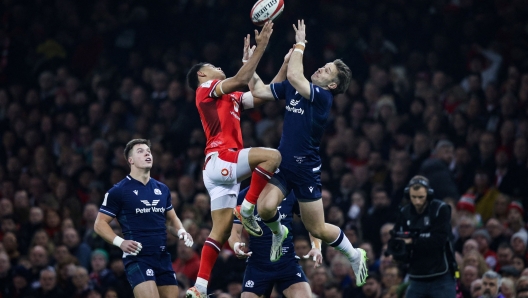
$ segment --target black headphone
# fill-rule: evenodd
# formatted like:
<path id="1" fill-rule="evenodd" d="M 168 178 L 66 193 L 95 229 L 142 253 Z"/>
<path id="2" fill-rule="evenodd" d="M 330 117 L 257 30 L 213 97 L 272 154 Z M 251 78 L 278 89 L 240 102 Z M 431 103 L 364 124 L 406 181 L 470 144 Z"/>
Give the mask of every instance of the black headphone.
<path id="1" fill-rule="evenodd" d="M 425 179 L 420 177 L 416 177 L 411 179 L 406 187 L 405 186 L 404 193 L 407 195 L 409 195 L 410 189 L 412 186 L 418 185 L 422 186 L 426 189 L 427 193 L 427 199 L 431 199 L 433 194 L 434 194 L 434 189 L 432 189 L 429 185 L 429 184 L 428 180 Z"/>

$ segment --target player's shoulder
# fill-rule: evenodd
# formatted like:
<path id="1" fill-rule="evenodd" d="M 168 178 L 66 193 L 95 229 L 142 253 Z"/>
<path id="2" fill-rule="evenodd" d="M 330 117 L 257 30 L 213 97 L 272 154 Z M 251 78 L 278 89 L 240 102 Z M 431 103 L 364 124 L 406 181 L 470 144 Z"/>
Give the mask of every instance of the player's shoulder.
<path id="1" fill-rule="evenodd" d="M 199 88 L 203 88 L 208 89 L 217 84 L 220 80 L 218 79 L 212 79 L 214 80 L 209 80 L 203 83 L 199 86 Z"/>
<path id="2" fill-rule="evenodd" d="M 159 181 L 154 178 L 151 178 L 151 182 L 154 186 L 155 188 L 159 189 L 163 192 L 164 191 L 170 192 L 170 191 L 167 185 L 162 182 Z"/>
<path id="3" fill-rule="evenodd" d="M 127 175 L 125 178 L 115 184 L 114 185 L 108 192 L 113 193 L 119 192 L 123 190 L 122 189 L 126 188 L 128 184 L 129 183 L 131 182 L 131 178 Z"/>
<path id="4" fill-rule="evenodd" d="M 325 97 L 332 99 L 333 99 L 333 95 L 330 91 L 312 83 L 310 83 L 310 84 L 313 89 L 314 96 L 318 96 Z"/>

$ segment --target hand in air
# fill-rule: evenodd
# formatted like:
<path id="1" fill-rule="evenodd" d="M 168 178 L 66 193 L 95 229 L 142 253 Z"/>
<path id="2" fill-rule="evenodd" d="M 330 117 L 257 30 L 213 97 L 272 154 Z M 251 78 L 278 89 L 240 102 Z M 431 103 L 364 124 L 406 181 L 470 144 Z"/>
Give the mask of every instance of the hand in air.
<path id="1" fill-rule="evenodd" d="M 269 21 L 264 24 L 264 25 L 260 33 L 256 30 L 255 31 L 255 38 L 257 45 L 267 46 L 268 43 L 270 38 L 273 31 L 273 22 Z"/>
<path id="2" fill-rule="evenodd" d="M 247 62 L 251 57 L 256 47 L 255 45 L 251 46 L 250 43 L 250 35 L 248 34 L 244 39 L 243 58 L 242 57 L 243 62 Z"/>
<path id="3" fill-rule="evenodd" d="M 247 249 L 245 247 L 246 244 L 242 242 L 236 242 L 234 245 L 234 251 L 238 259 L 244 259 L 250 257 L 252 254 L 252 252 L 246 252 Z"/>
<path id="4" fill-rule="evenodd" d="M 122 250 L 124 252 L 135 256 L 136 255 L 141 251 L 142 247 L 141 243 L 131 240 L 125 240 L 121 243 L 120 247 Z"/>
<path id="5" fill-rule="evenodd" d="M 285 55 L 284 59 L 285 63 L 288 63 L 290 59 L 292 53 L 295 47 L 294 45 L 293 47 L 289 49 L 288 53 Z"/>
<path id="6" fill-rule="evenodd" d="M 304 21 L 305 20 L 298 20 L 297 28 L 294 23 L 293 26 L 293 27 L 295 31 L 295 37 L 296 43 L 303 42 L 301 43 L 306 43 L 306 33 L 305 31 L 306 27 Z"/>
<path id="7" fill-rule="evenodd" d="M 303 256 L 303 258 L 307 259 L 311 257 L 313 258 L 311 259 L 315 262 L 314 267 L 315 268 L 319 267 L 322 263 L 323 258 L 322 254 L 320 250 L 316 248 L 312 248 L 307 255 Z"/>

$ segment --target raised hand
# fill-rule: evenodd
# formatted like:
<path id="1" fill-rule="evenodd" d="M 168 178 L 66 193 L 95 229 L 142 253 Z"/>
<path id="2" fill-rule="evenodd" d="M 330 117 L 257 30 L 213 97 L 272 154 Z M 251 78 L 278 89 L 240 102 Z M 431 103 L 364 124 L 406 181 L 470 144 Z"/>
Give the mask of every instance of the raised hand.
<path id="1" fill-rule="evenodd" d="M 306 43 L 306 33 L 305 31 L 306 27 L 304 21 L 305 20 L 298 20 L 297 28 L 294 23 L 293 26 L 293 27 L 295 31 L 295 37 L 296 43 L 303 42 L 301 43 Z"/>
<path id="2" fill-rule="evenodd" d="M 295 47 L 295 44 L 293 47 L 289 49 L 288 53 L 285 55 L 284 60 L 285 63 L 288 63 L 290 59 L 292 53 Z"/>
<path id="3" fill-rule="evenodd" d="M 270 38 L 273 31 L 273 22 L 269 21 L 264 24 L 264 25 L 260 33 L 256 30 L 255 31 L 255 38 L 257 46 L 262 45 L 266 47 L 268 43 Z"/>
<path id="4" fill-rule="evenodd" d="M 125 240 L 121 243 L 120 248 L 121 248 L 123 252 L 133 255 L 136 255 L 141 251 L 142 247 L 141 243 L 131 240 Z"/>
<path id="5" fill-rule="evenodd" d="M 242 60 L 243 62 L 247 62 L 251 57 L 256 47 L 255 45 L 251 46 L 250 43 L 250 35 L 248 34 L 244 39 L 243 57 Z"/>

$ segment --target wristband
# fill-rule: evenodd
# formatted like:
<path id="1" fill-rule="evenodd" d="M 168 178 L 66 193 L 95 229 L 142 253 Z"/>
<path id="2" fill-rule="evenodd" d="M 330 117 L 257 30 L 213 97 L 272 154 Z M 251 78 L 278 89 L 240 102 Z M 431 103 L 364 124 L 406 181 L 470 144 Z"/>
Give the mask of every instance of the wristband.
<path id="1" fill-rule="evenodd" d="M 186 233 L 186 230 L 184 228 L 180 228 L 182 229 L 179 229 L 177 233 L 177 234 L 179 238 L 182 234 Z"/>
<path id="2" fill-rule="evenodd" d="M 304 51 L 298 48 L 297 48 L 293 51 L 296 52 L 300 52 L 302 55 L 304 52 Z"/>
<path id="3" fill-rule="evenodd" d="M 301 45 L 301 46 L 305 47 L 305 43 L 303 42 L 297 42 L 296 45 Z"/>
<path id="4" fill-rule="evenodd" d="M 123 243 L 124 239 L 118 236 L 116 236 L 113 241 L 113 245 L 114 245 L 118 247 L 121 247 L 119 246 Z"/>
<path id="5" fill-rule="evenodd" d="M 245 63 L 249 61 L 250 60 L 242 59 L 242 62 Z"/>

